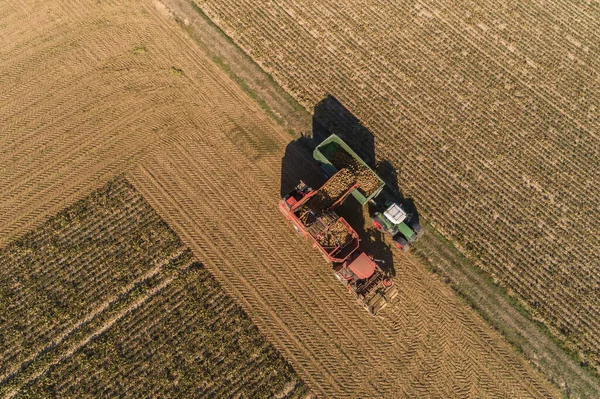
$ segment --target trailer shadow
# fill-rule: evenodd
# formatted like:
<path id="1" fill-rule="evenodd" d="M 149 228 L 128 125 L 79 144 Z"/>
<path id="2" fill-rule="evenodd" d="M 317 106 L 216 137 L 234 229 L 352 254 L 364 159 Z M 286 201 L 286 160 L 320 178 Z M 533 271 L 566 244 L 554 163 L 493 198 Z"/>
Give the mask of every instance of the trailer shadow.
<path id="1" fill-rule="evenodd" d="M 282 159 L 281 172 L 280 195 L 282 197 L 288 194 L 302 180 L 310 186 L 314 188 L 320 188 L 327 180 L 319 167 L 312 157 L 312 151 L 316 145 L 309 131 L 303 134 L 298 138 L 287 145 Z"/>
<path id="2" fill-rule="evenodd" d="M 281 173 L 281 187 L 280 192 L 282 196 L 287 194 L 302 180 L 315 189 L 325 183 L 326 179 L 313 157 L 312 153 L 316 146 L 332 134 L 338 135 L 370 166 L 379 174 L 386 183 L 386 188 L 380 196 L 399 199 L 407 211 L 418 217 L 417 210 L 412 200 L 404 197 L 399 188 L 396 170 L 388 160 L 376 160 L 374 135 L 340 102 L 333 96 L 329 95 L 315 105 L 312 122 L 312 131 L 303 133 L 299 138 L 289 143 L 282 158 Z M 393 260 L 393 251 L 397 250 L 390 245 L 390 239 L 372 227 L 369 216 L 374 210 L 370 203 L 366 210 L 351 196 L 335 211 L 341 216 L 345 218 L 360 236 L 362 248 L 374 257 L 384 272 L 393 277 L 396 273 Z"/>
<path id="3" fill-rule="evenodd" d="M 314 109 L 312 121 L 312 132 L 316 145 L 317 145 L 325 139 L 332 133 L 337 135 L 341 138 L 371 167 L 375 167 L 375 143 L 374 136 L 371 131 L 361 124 L 360 120 L 332 95 L 329 95 L 317 103 Z"/>

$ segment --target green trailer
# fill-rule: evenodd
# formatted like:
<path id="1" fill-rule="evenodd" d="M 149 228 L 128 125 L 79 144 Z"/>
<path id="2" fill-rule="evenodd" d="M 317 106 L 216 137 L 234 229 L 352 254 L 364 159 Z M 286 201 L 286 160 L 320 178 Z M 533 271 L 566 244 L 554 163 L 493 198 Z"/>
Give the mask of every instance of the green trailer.
<path id="1" fill-rule="evenodd" d="M 319 164 L 328 179 L 340 170 L 344 168 L 354 171 L 358 185 L 351 193 L 363 207 L 370 201 L 374 209 L 370 209 L 372 225 L 378 230 L 391 236 L 393 244 L 400 250 L 405 251 L 417 240 L 421 237 L 423 231 L 415 215 L 407 213 L 400 202 L 391 193 L 382 194 L 380 198 L 374 199 L 383 191 L 385 183 L 341 138 L 333 134 L 319 144 L 313 152 L 313 157 Z"/>
<path id="2" fill-rule="evenodd" d="M 349 167 L 349 161 L 353 161 L 357 163 L 353 169 L 358 169 L 358 173 L 365 184 L 359 184 L 359 187 L 351 192 L 354 198 L 363 206 L 382 192 L 385 185 L 384 181 L 339 137 L 333 134 L 319 144 L 313 152 L 313 157 L 320 165 L 327 178 L 331 177 L 341 169 Z"/>

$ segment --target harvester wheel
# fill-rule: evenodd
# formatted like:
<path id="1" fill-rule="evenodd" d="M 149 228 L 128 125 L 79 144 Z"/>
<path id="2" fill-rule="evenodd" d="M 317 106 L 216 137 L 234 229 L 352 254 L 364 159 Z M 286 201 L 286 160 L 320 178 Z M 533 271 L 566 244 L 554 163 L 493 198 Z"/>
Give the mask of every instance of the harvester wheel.
<path id="1" fill-rule="evenodd" d="M 395 247 L 402 251 L 407 251 L 409 247 L 409 245 L 406 239 L 398 235 L 396 236 L 394 236 L 392 240 L 394 244 Z"/>

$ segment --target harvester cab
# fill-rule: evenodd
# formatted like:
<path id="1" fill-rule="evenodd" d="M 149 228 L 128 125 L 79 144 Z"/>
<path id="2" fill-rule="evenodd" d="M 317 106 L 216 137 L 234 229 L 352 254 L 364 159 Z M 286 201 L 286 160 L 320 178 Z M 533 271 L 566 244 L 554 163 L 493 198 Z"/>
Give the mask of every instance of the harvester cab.
<path id="1" fill-rule="evenodd" d="M 299 202 L 309 193 L 314 190 L 303 181 L 300 181 L 300 183 L 287 195 L 283 199 L 285 202 L 289 209 L 291 209 Z"/>
<path id="2" fill-rule="evenodd" d="M 371 257 L 366 254 L 367 253 L 357 251 L 357 254 L 342 264 L 342 268 L 346 270 L 346 275 L 352 275 L 352 278 L 356 280 L 366 279 L 372 276 L 377 268 L 377 266 Z"/>
<path id="3" fill-rule="evenodd" d="M 421 237 L 423 230 L 417 221 L 413 219 L 412 215 L 406 212 L 402 205 L 392 200 L 386 202 L 383 212 L 375 212 L 372 218 L 373 226 L 379 231 L 390 234 L 393 242 L 396 247 L 403 251 L 408 250 L 411 244 Z"/>

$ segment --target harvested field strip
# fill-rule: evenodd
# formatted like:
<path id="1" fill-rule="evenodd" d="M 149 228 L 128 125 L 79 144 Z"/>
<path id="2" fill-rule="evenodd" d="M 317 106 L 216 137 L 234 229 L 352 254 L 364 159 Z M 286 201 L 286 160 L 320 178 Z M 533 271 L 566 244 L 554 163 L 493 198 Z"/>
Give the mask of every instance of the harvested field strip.
<path id="1" fill-rule="evenodd" d="M 123 181 L 118 181 L 97 192 L 55 216 L 43 226 L 0 250 L 0 282 L 3 310 L 2 336 L 6 337 L 0 350 L 8 361 L 4 361 L 0 367 L 0 375 L 4 378 L 23 362 L 48 344 L 39 338 L 50 339 L 72 329 L 78 322 L 84 318 L 89 310 L 120 292 L 121 288 L 141 277 L 152 265 L 158 253 L 169 256 L 181 250 L 181 244 L 164 223 L 152 211 L 146 202 Z M 72 227 L 76 229 L 79 240 L 72 238 L 69 231 Z"/>
<path id="2" fill-rule="evenodd" d="M 597 292 L 598 271 L 589 265 L 598 264 L 599 236 L 590 236 L 600 215 L 597 204 L 600 143 L 596 132 L 600 126 L 598 99 L 598 53 L 596 22 L 582 18 L 575 24 L 551 24 L 555 21 L 572 19 L 566 4 L 552 6 L 562 12 L 536 14 L 517 5 L 512 14 L 499 17 L 500 10 L 513 7 L 503 3 L 497 8 L 467 1 L 455 9 L 435 1 L 413 5 L 393 2 L 364 4 L 358 1 L 310 3 L 297 0 L 280 4 L 239 1 L 233 6 L 220 0 L 207 0 L 197 4 L 299 101 L 311 110 L 323 97 L 325 91 L 331 92 L 374 132 L 378 159 L 389 159 L 397 171 L 403 194 L 416 199 L 425 216 L 475 261 L 528 303 L 529 308 L 587 361 L 599 365 L 600 343 L 594 332 L 600 329 L 600 308 Z M 592 7 L 580 15 L 596 15 Z M 540 34 L 532 36 L 529 28 L 534 26 Z M 339 135 L 349 134 L 342 124 Z"/>
<path id="3" fill-rule="evenodd" d="M 84 392 L 113 392 L 120 388 L 133 395 L 160 380 L 165 394 L 200 387 L 211 397 L 229 397 L 233 394 L 268 397 L 277 392 L 287 392 L 281 397 L 300 397 L 310 392 L 280 355 L 262 338 L 239 307 L 223 293 L 206 270 L 194 260 L 191 253 L 136 191 L 122 178 L 66 209 L 39 228 L 7 246 L 0 252 L 0 270 L 4 271 L 1 284 L 5 318 L 0 334 L 14 340 L 2 342 L 2 374 L 0 378 L 0 393 L 7 396 L 42 397 L 63 390 L 73 395 L 74 384 Z M 107 362 L 92 362 L 88 357 L 93 352 L 92 360 L 102 356 L 108 337 L 122 337 L 122 358 L 110 355 L 112 370 L 129 378 L 98 378 L 98 373 L 105 374 Z M 151 372 L 158 374 L 180 373 L 186 387 L 173 385 L 173 379 L 140 379 Z M 140 344 L 157 336 L 171 333 L 178 338 L 154 340 L 155 352 L 147 352 L 150 345 Z M 162 320 L 165 311 L 153 307 L 162 300 L 171 306 L 170 320 Z M 186 355 L 187 366 L 182 368 L 179 350 L 190 344 L 195 351 Z M 207 338 L 221 343 L 222 347 L 212 355 L 206 355 L 216 346 L 207 344 Z M 65 368 L 70 371 L 58 379 L 54 376 Z M 189 332 L 200 327 L 201 339 Z M 141 347 L 140 358 L 130 354 Z M 152 368 L 139 362 L 151 359 Z M 90 379 L 87 386 L 82 386 L 83 376 Z M 133 320 L 134 326 L 122 325 Z M 192 373 L 187 367 L 197 367 Z"/>
<path id="4" fill-rule="evenodd" d="M 176 279 L 133 312 L 120 319 L 107 331 L 23 392 L 23 396 L 44 397 L 51 392 L 84 395 L 89 393 L 125 397 L 136 397 L 150 393 L 163 397 L 198 395 L 205 397 L 230 397 L 237 394 L 246 397 L 271 397 L 278 394 L 286 398 L 302 397 L 309 393 L 305 385 L 295 377 L 293 371 L 263 338 L 240 308 L 227 297 L 206 270 L 200 264 L 182 271 Z M 99 380 L 94 374 L 101 372 L 104 377 Z M 149 358 L 162 361 L 148 362 Z"/>
<path id="5" fill-rule="evenodd" d="M 231 88 L 235 83 L 222 80 L 221 72 L 174 23 L 161 15 L 153 4 L 102 2 L 91 6 L 69 1 L 48 2 L 30 0 L 2 5 L 0 46 L 4 56 L 0 62 L 0 123 L 3 127 L 0 137 L 0 247 L 6 244 L 133 165 L 182 131 L 198 129 L 205 119 L 223 123 L 224 114 L 239 112 L 228 108 L 231 102 L 239 101 Z M 203 83 L 191 89 L 190 82 L 197 77 Z M 183 70 L 183 75 L 173 74 L 173 66 Z M 269 148 L 265 146 L 257 151 L 258 156 Z M 21 26 L 35 26 L 35 29 L 22 30 Z M 243 125 L 246 119 L 240 118 L 236 120 Z"/>
<path id="6" fill-rule="evenodd" d="M 426 278 L 423 270 L 409 259 L 395 256 L 401 293 L 386 315 L 390 320 L 374 319 L 358 306 L 333 276 L 328 265 L 307 244 L 302 242 L 276 210 L 277 171 L 263 167 L 277 162 L 278 158 L 265 156 L 258 163 L 248 158 L 223 135 L 216 132 L 210 135 L 199 135 L 167 148 L 133 173 L 132 180 L 137 187 L 223 284 L 225 289 L 239 300 L 260 329 L 286 356 L 305 381 L 319 393 L 338 397 L 423 396 L 454 396 L 453 381 L 474 381 L 473 375 L 489 375 L 485 383 L 474 382 L 470 389 L 485 396 L 529 396 L 552 395 L 541 381 L 536 380 L 497 338 L 490 337 L 483 324 L 477 327 L 478 334 L 471 334 L 472 324 L 483 323 L 468 313 L 469 309 L 452 299 L 452 292 L 437 281 Z M 468 360 L 468 367 L 462 361 L 447 361 L 459 347 Z M 253 187 L 252 195 L 236 196 L 240 186 Z M 370 382 L 358 377 L 365 372 L 364 364 L 369 364 Z M 406 304 L 414 303 L 418 310 L 405 312 Z M 225 162 L 236 166 L 225 170 L 217 166 Z M 443 365 L 430 370 L 425 364 Z M 459 376 L 466 367 L 472 373 Z M 498 380 L 494 375 L 513 376 Z M 419 378 L 422 373 L 433 378 Z"/>

